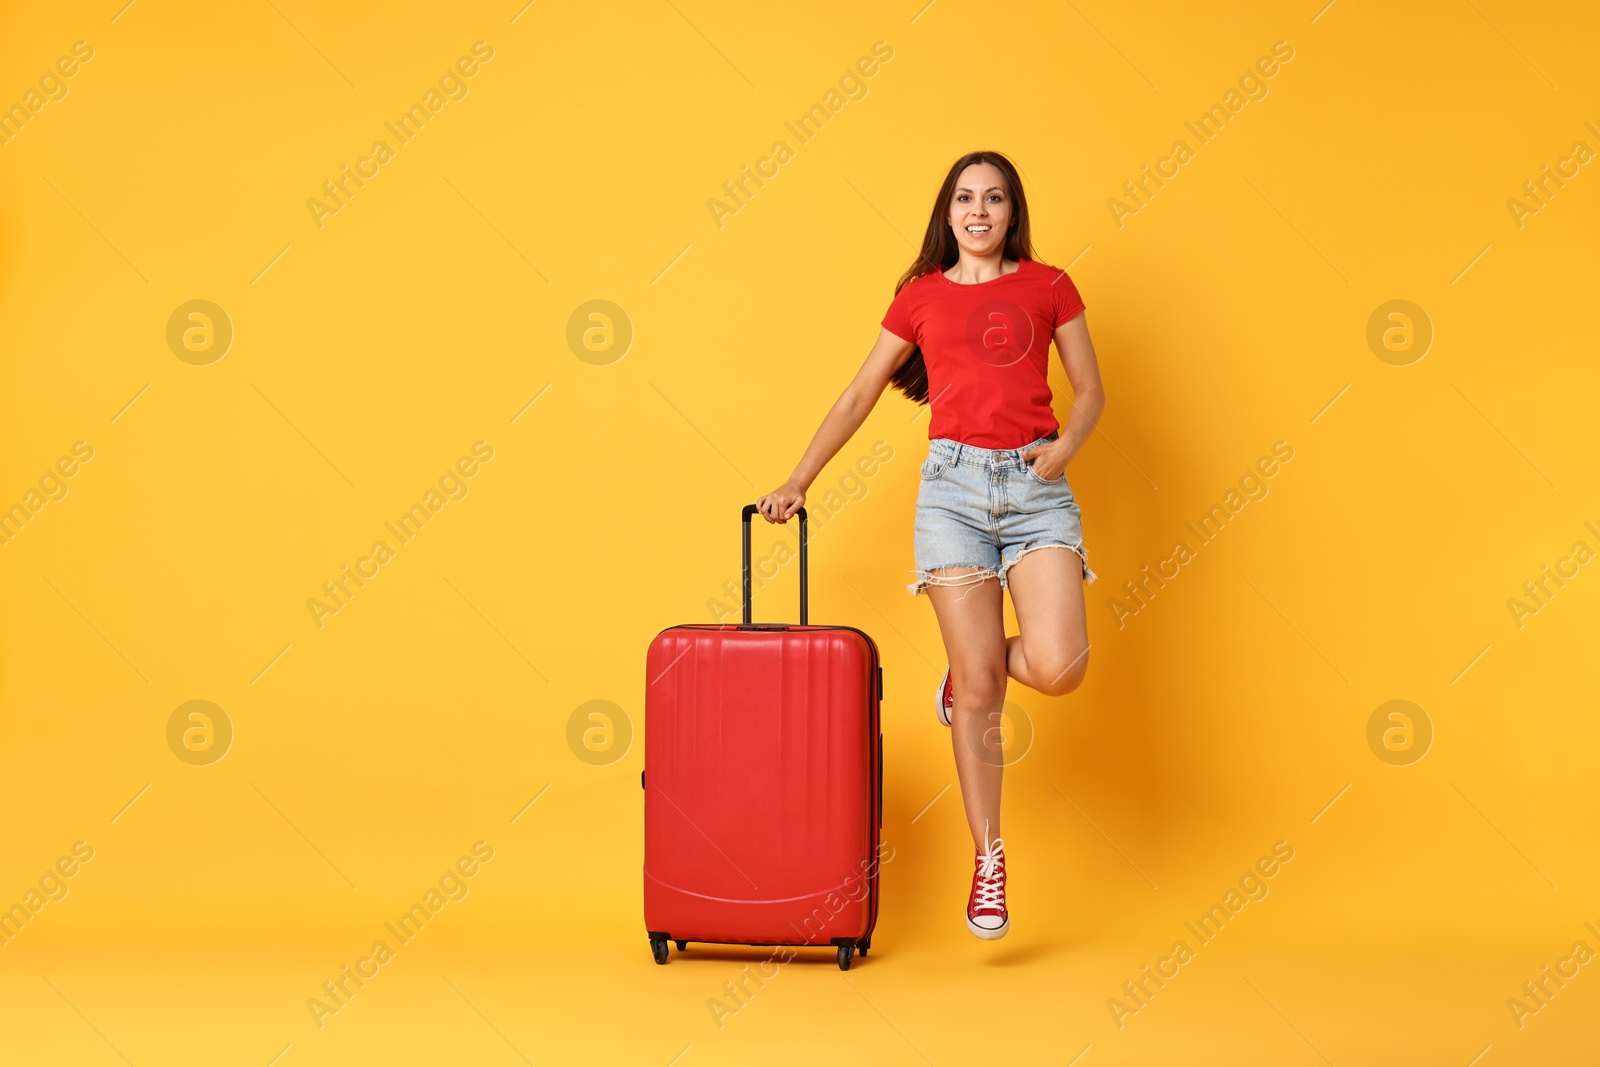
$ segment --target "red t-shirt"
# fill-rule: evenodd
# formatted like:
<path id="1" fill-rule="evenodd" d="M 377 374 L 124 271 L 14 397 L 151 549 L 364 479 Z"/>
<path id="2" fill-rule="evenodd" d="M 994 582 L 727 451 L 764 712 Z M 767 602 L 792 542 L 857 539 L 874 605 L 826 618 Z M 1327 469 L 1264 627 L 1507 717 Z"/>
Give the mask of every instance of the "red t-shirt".
<path id="1" fill-rule="evenodd" d="M 929 439 L 946 438 L 988 449 L 1013 449 L 1059 430 L 1047 377 L 1049 351 L 1055 329 L 1085 310 L 1084 302 L 1066 272 L 1034 260 L 1020 259 L 1014 272 L 977 284 L 954 283 L 937 269 L 908 282 L 892 300 L 881 326 L 920 347 L 927 371 L 931 412 Z"/>

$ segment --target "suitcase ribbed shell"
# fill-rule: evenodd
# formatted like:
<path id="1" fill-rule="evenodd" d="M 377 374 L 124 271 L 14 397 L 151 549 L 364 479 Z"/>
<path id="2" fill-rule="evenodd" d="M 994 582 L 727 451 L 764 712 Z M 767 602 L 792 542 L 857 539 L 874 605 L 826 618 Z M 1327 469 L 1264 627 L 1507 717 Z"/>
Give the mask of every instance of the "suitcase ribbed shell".
<path id="1" fill-rule="evenodd" d="M 870 937 L 877 912 L 877 854 L 881 806 L 878 652 L 870 637 L 849 627 L 688 625 L 663 630 L 651 643 L 646 663 L 644 908 L 647 930 L 678 940 L 764 944 L 817 944 Z"/>

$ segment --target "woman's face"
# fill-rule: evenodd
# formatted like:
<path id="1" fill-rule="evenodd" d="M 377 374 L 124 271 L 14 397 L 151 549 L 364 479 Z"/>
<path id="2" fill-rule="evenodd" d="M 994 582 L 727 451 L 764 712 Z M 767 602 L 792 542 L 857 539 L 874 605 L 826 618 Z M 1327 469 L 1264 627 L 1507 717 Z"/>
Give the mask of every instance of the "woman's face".
<path id="1" fill-rule="evenodd" d="M 1002 173 L 994 164 L 976 163 L 964 169 L 958 178 L 949 209 L 949 222 L 960 248 L 971 254 L 981 256 L 992 255 L 1003 248 L 1006 235 L 1013 221 L 1011 202 Z"/>

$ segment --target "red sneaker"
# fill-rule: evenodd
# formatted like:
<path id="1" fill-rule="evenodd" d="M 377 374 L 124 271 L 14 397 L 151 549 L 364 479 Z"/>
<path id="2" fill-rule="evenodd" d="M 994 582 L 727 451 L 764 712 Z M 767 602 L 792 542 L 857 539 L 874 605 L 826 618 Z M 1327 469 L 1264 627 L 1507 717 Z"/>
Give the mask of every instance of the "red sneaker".
<path id="1" fill-rule="evenodd" d="M 947 664 L 947 669 L 936 694 L 936 708 L 939 721 L 946 727 L 952 726 L 953 692 L 950 668 Z"/>
<path id="2" fill-rule="evenodd" d="M 1009 931 L 1009 919 L 1005 901 L 1006 874 L 1002 839 L 994 838 L 987 852 L 977 851 L 975 858 L 975 869 L 966 920 L 968 928 L 976 937 L 988 940 L 999 939 Z"/>

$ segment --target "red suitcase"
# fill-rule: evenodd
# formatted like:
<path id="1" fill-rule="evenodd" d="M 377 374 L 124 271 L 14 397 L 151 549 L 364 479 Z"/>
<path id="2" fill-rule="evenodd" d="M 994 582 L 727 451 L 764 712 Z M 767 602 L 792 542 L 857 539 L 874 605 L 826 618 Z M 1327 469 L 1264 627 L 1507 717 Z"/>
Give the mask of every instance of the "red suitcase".
<path id="1" fill-rule="evenodd" d="M 807 512 L 800 508 L 800 625 L 751 622 L 750 522 L 756 505 L 743 508 L 743 624 L 684 624 L 661 631 L 649 646 L 646 666 L 644 907 L 645 922 L 656 963 L 666 963 L 669 940 L 682 952 L 687 942 L 835 946 L 839 967 L 847 970 L 854 952 L 866 956 L 877 915 L 882 770 L 880 714 L 882 675 L 877 646 L 867 634 L 853 627 L 807 625 Z"/>

